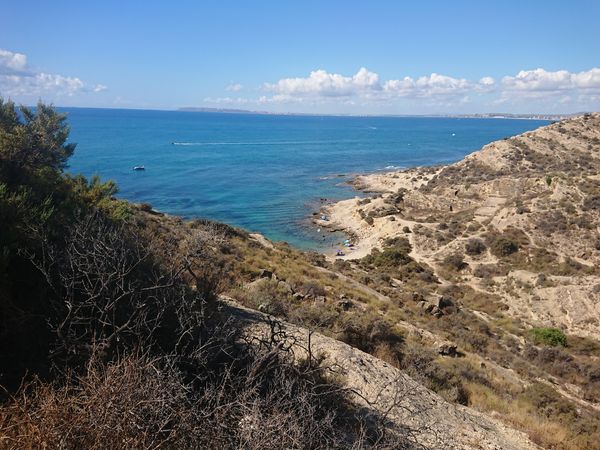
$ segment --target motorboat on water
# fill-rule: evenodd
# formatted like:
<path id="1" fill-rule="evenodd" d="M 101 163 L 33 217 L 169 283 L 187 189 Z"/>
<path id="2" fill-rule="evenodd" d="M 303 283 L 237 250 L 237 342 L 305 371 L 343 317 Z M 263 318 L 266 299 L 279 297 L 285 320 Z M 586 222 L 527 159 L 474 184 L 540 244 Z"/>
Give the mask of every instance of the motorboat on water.
<path id="1" fill-rule="evenodd" d="M 139 166 L 134 166 L 133 169 L 135 171 L 143 171 L 145 170 L 145 166 L 141 165 Z"/>

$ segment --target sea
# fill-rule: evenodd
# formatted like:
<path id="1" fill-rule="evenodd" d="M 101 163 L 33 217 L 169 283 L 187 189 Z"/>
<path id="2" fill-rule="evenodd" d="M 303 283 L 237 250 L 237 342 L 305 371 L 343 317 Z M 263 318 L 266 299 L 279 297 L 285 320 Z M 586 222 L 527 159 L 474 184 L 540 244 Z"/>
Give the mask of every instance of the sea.
<path id="1" fill-rule="evenodd" d="M 341 237 L 321 230 L 309 220 L 323 203 L 361 195 L 347 183 L 356 175 L 419 166 L 452 163 L 490 142 L 537 128 L 549 122 L 539 120 L 415 117 L 372 117 L 281 115 L 117 109 L 58 108 L 68 114 L 71 131 L 69 140 L 78 144 L 67 171 L 117 181 L 120 197 L 135 202 L 146 202 L 159 211 L 188 218 L 207 218 L 263 234 L 271 240 L 283 241 L 302 249 L 325 250 Z M 134 171 L 133 166 L 144 166 L 144 171 Z"/>

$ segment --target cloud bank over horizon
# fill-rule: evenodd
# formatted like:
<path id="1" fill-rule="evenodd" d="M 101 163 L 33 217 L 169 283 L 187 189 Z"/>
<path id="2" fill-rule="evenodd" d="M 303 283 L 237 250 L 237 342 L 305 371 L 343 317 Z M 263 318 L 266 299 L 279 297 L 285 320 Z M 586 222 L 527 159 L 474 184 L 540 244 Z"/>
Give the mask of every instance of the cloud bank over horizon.
<path id="1" fill-rule="evenodd" d="M 382 81 L 379 74 L 362 66 L 354 75 L 344 75 L 320 69 L 311 71 L 308 76 L 284 78 L 272 83 L 265 83 L 257 89 L 263 94 L 255 97 L 206 97 L 204 102 L 217 105 L 304 105 L 308 107 L 326 106 L 335 104 L 350 106 L 376 106 L 387 107 L 399 104 L 403 101 L 408 104 L 450 112 L 459 107 L 463 110 L 468 104 L 482 112 L 489 112 L 502 107 L 510 109 L 526 107 L 539 112 L 552 112 L 558 108 L 568 108 L 572 110 L 600 110 L 600 67 L 576 73 L 564 70 L 548 71 L 542 68 L 521 71 L 514 75 L 505 75 L 498 81 L 488 74 L 476 81 L 435 73 L 414 78 L 410 76 Z"/>
<path id="2" fill-rule="evenodd" d="M 396 77 L 385 79 L 377 73 L 362 66 L 354 75 L 346 75 L 321 69 L 311 71 L 307 76 L 288 77 L 254 86 L 230 81 L 217 95 L 204 97 L 201 106 L 254 108 L 276 112 L 347 112 L 357 114 L 395 113 L 524 112 L 556 113 L 600 110 L 600 67 L 578 72 L 563 70 L 551 71 L 541 68 L 522 70 L 517 73 L 496 77 L 485 75 L 475 80 L 432 72 L 425 75 Z M 88 83 L 77 77 L 42 71 L 29 64 L 27 55 L 0 48 L 0 96 L 24 103 L 34 103 L 39 99 L 78 106 L 89 106 L 96 94 L 108 91 L 105 85 Z M 105 102 L 105 106 L 119 105 L 136 106 L 121 100 L 127 97 L 127 92 L 119 92 L 115 100 Z"/>

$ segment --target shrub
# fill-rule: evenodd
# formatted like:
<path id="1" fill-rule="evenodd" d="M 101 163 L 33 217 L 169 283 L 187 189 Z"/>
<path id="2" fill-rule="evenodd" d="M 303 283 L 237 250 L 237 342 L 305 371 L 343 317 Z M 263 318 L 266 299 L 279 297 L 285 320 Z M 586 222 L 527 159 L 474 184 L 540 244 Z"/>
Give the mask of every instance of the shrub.
<path id="1" fill-rule="evenodd" d="M 234 294 L 235 298 L 243 304 L 254 309 L 258 309 L 266 313 L 278 316 L 287 316 L 290 302 L 289 301 L 290 293 L 277 281 L 264 278 L 258 280 L 247 288 L 238 291 Z"/>
<path id="2" fill-rule="evenodd" d="M 551 346 L 563 346 L 563 347 L 567 345 L 567 341 L 566 337 L 562 331 L 558 329 L 554 328 L 534 328 L 530 330 L 530 331 L 536 343 Z"/>
<path id="3" fill-rule="evenodd" d="M 510 255 L 518 251 L 519 247 L 518 243 L 508 238 L 501 236 L 494 240 L 490 246 L 490 250 L 492 254 L 498 257 L 505 257 Z"/>
<path id="4" fill-rule="evenodd" d="M 583 209 L 587 211 L 588 210 L 600 210 L 600 195 L 591 195 L 586 197 L 583 203 Z"/>
<path id="5" fill-rule="evenodd" d="M 325 296 L 326 292 L 323 286 L 319 283 L 315 281 L 305 281 L 300 283 L 295 286 L 295 290 L 300 293 L 306 296 L 310 296 L 314 297 L 321 296 Z"/>
<path id="6" fill-rule="evenodd" d="M 384 247 L 392 247 L 396 249 L 400 250 L 408 254 L 413 249 L 408 239 L 401 237 L 396 237 L 394 238 L 389 238 L 384 241 Z"/>
<path id="7" fill-rule="evenodd" d="M 139 208 L 141 211 L 148 212 L 152 212 L 153 209 L 151 204 L 149 203 L 144 202 L 139 204 Z"/>
<path id="8" fill-rule="evenodd" d="M 410 263 L 413 259 L 408 254 L 411 250 L 410 242 L 403 238 L 396 238 L 392 239 L 389 239 L 384 242 L 385 249 L 382 251 L 375 249 L 367 256 L 362 259 L 363 264 L 373 265 L 377 267 L 394 268 Z"/>
<path id="9" fill-rule="evenodd" d="M 359 315 L 354 314 L 341 317 L 339 325 L 339 339 L 344 342 L 363 351 L 370 353 L 374 352 L 377 347 L 382 344 L 389 344 L 393 349 L 394 345 L 399 351 L 398 345 L 403 342 L 403 336 L 397 332 L 389 322 L 373 314 L 363 314 Z"/>
<path id="10" fill-rule="evenodd" d="M 553 388 L 543 383 L 536 382 L 527 387 L 523 393 L 523 397 L 532 404 L 539 413 L 549 418 L 561 418 L 561 416 L 573 416 L 577 415 L 575 406 L 569 402 Z"/>
<path id="11" fill-rule="evenodd" d="M 477 238 L 470 238 L 465 245 L 465 252 L 469 255 L 478 255 L 484 252 L 487 248 L 482 240 Z"/>
<path id="12" fill-rule="evenodd" d="M 454 253 L 446 256 L 443 261 L 444 265 L 454 270 L 459 271 L 468 265 L 464 261 L 463 255 L 458 253 Z"/>
<path id="13" fill-rule="evenodd" d="M 360 448 L 381 437 L 380 422 L 376 415 L 372 424 L 364 423 L 358 414 L 354 414 L 346 391 L 325 378 L 325 368 L 321 367 L 318 359 L 295 363 L 288 345 L 278 330 L 259 345 L 250 347 L 235 343 L 235 337 L 224 331 L 232 327 L 222 327 L 205 342 L 198 342 L 187 358 L 175 354 L 156 357 L 145 355 L 125 355 L 107 366 L 95 358 L 82 375 L 68 374 L 64 383 L 51 385 L 37 381 L 27 386 L 0 411 L 0 427 L 3 443 L 15 448 L 296 448 L 302 442 L 301 448 L 349 448 L 353 442 Z M 364 437 L 354 431 L 366 426 Z"/>
<path id="14" fill-rule="evenodd" d="M 432 390 L 444 397 L 447 401 L 467 405 L 469 400 L 468 394 L 459 376 L 455 373 L 437 363 L 435 353 L 429 349 L 416 344 L 407 347 L 402 357 L 401 366 L 406 373 Z"/>
<path id="15" fill-rule="evenodd" d="M 539 230 L 547 234 L 551 234 L 557 232 L 563 232 L 569 229 L 569 221 L 566 216 L 559 211 L 554 210 L 546 212 L 540 214 L 538 219 L 536 221 L 536 225 Z"/>
<path id="16" fill-rule="evenodd" d="M 491 278 L 499 275 L 497 266 L 493 265 L 478 265 L 473 271 L 473 275 L 478 278 Z"/>

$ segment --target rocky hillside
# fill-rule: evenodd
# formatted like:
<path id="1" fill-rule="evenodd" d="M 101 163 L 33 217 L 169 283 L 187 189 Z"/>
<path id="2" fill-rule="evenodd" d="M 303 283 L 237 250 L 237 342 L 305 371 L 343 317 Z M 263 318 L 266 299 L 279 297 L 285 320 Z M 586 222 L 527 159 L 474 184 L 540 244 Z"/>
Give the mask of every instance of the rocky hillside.
<path id="1" fill-rule="evenodd" d="M 559 327 L 569 332 L 592 337 L 600 334 L 600 116 L 595 114 L 567 120 L 515 137 L 492 143 L 455 164 L 437 169 L 415 169 L 403 172 L 362 177 L 358 180 L 364 187 L 382 191 L 382 195 L 366 204 L 358 200 L 344 202 L 332 208 L 331 216 L 359 237 L 358 245 L 363 251 L 380 246 L 386 238 L 401 236 L 408 238 L 412 246 L 411 256 L 433 268 L 441 280 L 463 284 L 483 293 L 496 296 L 511 317 L 535 325 Z M 362 219 L 372 217 L 372 224 Z"/>

